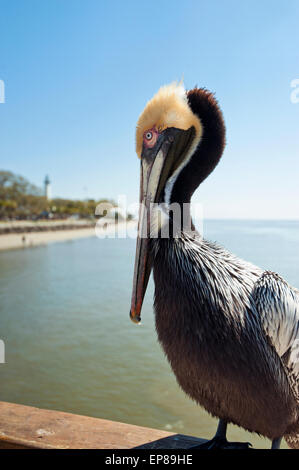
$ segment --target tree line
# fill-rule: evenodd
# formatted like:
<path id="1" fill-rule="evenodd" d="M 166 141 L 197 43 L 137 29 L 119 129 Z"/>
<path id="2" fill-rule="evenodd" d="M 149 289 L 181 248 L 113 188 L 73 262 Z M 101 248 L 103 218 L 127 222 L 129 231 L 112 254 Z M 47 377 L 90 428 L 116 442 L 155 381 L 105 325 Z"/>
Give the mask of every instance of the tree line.
<path id="1" fill-rule="evenodd" d="M 0 220 L 27 219 L 33 219 L 46 217 L 50 214 L 52 218 L 65 218 L 74 215 L 84 218 L 94 216 L 96 207 L 99 203 L 106 202 L 111 204 L 115 207 L 116 205 L 114 201 L 107 199 L 102 199 L 97 201 L 93 199 L 83 200 L 75 200 L 60 198 L 55 198 L 48 201 L 43 193 L 42 189 L 32 184 L 26 179 L 9 171 L 0 171 Z"/>

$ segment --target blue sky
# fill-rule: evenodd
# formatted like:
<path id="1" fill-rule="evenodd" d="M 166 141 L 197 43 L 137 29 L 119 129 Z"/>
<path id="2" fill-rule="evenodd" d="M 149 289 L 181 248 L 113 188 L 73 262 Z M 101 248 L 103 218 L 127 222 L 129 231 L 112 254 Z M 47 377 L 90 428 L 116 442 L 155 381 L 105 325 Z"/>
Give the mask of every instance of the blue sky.
<path id="1" fill-rule="evenodd" d="M 299 0 L 245 0 L 193 1 L 189 0 L 115 1 L 91 0 L 0 0 L 0 79 L 5 81 L 6 102 L 0 105 L 0 167 L 21 174 L 40 186 L 46 174 L 50 174 L 53 195 L 70 198 L 101 197 L 117 198 L 117 194 L 126 194 L 130 203 L 137 200 L 139 185 L 139 163 L 135 154 L 135 123 L 147 100 L 164 84 L 183 78 L 186 87 L 203 86 L 215 92 L 224 113 L 227 129 L 227 146 L 221 163 L 194 196 L 194 200 L 203 203 L 204 216 L 215 218 L 299 218 L 299 105 L 291 102 L 291 81 L 299 77 Z"/>

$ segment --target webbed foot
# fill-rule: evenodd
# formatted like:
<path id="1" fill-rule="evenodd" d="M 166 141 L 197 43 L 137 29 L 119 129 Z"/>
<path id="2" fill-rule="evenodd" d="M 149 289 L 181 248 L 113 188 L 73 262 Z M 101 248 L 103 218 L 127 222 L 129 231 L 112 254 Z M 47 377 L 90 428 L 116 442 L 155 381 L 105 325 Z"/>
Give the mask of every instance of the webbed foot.
<path id="1" fill-rule="evenodd" d="M 217 450 L 218 449 L 250 449 L 251 445 L 250 443 L 246 442 L 247 443 L 235 442 L 229 442 L 226 438 L 220 437 L 215 436 L 213 439 L 202 444 L 200 444 L 191 448 L 192 450 L 201 449 Z"/>

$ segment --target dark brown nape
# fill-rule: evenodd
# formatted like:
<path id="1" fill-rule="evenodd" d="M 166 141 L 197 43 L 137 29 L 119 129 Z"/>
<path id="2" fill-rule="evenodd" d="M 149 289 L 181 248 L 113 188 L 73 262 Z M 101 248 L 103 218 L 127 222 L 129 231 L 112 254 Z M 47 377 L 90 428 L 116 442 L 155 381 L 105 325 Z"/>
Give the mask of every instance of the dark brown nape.
<path id="1" fill-rule="evenodd" d="M 221 157 L 225 147 L 225 125 L 222 113 L 216 99 L 212 93 L 203 88 L 195 88 L 187 93 L 188 102 L 191 109 L 200 119 L 203 129 L 203 134 L 196 150 L 187 164 L 180 173 L 173 187 L 171 198 L 171 202 L 176 202 L 180 203 L 189 202 L 194 191 L 208 176 L 214 169 L 218 163 Z"/>

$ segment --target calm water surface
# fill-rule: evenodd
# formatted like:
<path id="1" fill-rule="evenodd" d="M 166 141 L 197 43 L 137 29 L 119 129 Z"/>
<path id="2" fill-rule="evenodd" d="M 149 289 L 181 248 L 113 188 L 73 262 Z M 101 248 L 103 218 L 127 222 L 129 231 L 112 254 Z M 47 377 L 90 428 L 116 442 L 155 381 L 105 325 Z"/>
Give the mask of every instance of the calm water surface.
<path id="1" fill-rule="evenodd" d="M 99 417 L 204 437 L 212 437 L 217 422 L 185 396 L 178 386 L 156 338 L 152 308 L 153 298 L 153 283 L 149 286 L 143 309 L 143 325 L 135 326 L 128 320 L 135 249 L 135 239 L 105 239 L 89 238 L 31 249 L 0 253 L 0 338 L 6 342 L 6 364 L 0 364 L 0 400 Z M 299 288 L 299 222 L 205 221 L 204 234 L 206 238 L 220 243 L 238 255 L 266 269 L 277 271 L 295 286 Z M 234 426 L 230 426 L 229 438 L 250 440 L 256 447 L 269 446 L 267 441 L 245 432 Z"/>

